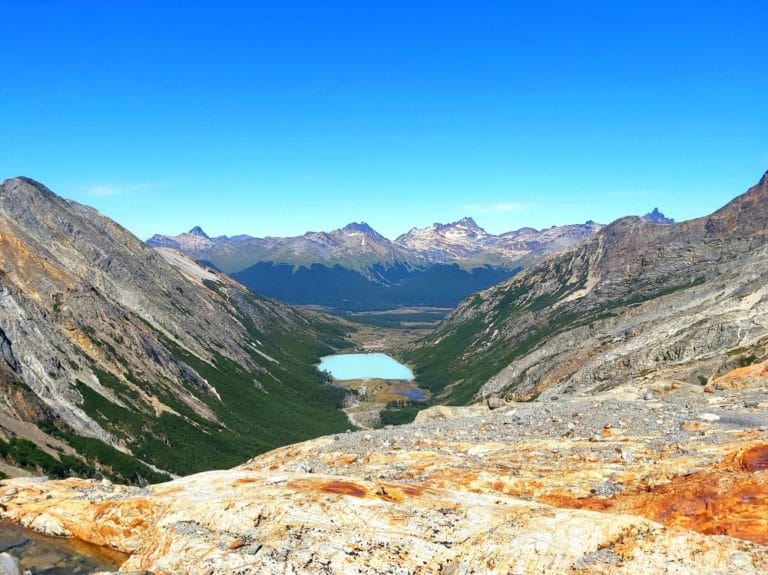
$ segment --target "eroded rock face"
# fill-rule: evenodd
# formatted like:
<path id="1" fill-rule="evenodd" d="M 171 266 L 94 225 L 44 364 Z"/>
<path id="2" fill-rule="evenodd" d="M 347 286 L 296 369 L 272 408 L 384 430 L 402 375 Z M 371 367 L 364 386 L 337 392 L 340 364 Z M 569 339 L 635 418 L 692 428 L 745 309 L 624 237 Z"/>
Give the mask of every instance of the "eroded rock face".
<path id="1" fill-rule="evenodd" d="M 533 266 L 504 283 L 465 299 L 437 330 L 408 356 L 421 382 L 448 403 L 466 403 L 492 395 L 519 400 L 567 394 L 592 394 L 625 381 L 670 378 L 703 384 L 740 364 L 768 358 L 768 291 L 765 266 L 768 250 L 768 173 L 758 184 L 710 216 L 676 224 L 660 224 L 633 217 L 615 221 L 575 248 Z"/>
<path id="2" fill-rule="evenodd" d="M 143 489 L 78 480 L 52 481 L 21 479 L 5 481 L 0 488 L 0 516 L 39 529 L 117 548 L 132 555 L 121 570 L 147 569 L 154 573 L 527 573 L 633 574 L 654 573 L 748 574 L 768 571 L 768 416 L 763 409 L 744 405 L 765 401 L 767 390 L 703 392 L 700 387 L 661 383 L 650 389 L 625 388 L 590 399 L 517 404 L 468 416 L 443 412 L 440 419 L 393 429 L 330 436 L 274 450 L 232 470 L 202 473 Z"/>
<path id="3" fill-rule="evenodd" d="M 18 438 L 30 440 L 55 460 L 61 459 L 61 447 L 81 464 L 117 474 L 115 460 L 128 455 L 175 474 L 205 469 L 197 462 L 221 455 L 228 445 L 204 445 L 224 429 L 255 445 L 232 457 L 226 465 L 239 463 L 258 450 L 306 438 L 343 428 L 348 424 L 331 397 L 309 408 L 315 414 L 287 431 L 283 439 L 270 423 L 259 429 L 248 421 L 264 406 L 285 393 L 296 406 L 309 396 L 322 397 L 327 389 L 312 365 L 320 350 L 332 351 L 327 344 L 339 341 L 339 322 L 262 299 L 224 275 L 205 269 L 174 250 L 152 250 L 122 227 L 88 207 L 60 198 L 41 184 L 26 178 L 14 178 L 0 183 L 0 442 Z M 136 460 L 134 468 L 119 472 L 124 480 L 140 482 L 154 471 Z M 195 462 L 185 456 L 183 446 L 197 433 L 194 444 L 200 456 Z M 110 453 L 111 462 L 84 448 L 93 440 L 98 442 L 97 454 Z M 43 420 L 48 437 L 36 426 Z M 289 437 L 296 430 L 301 438 Z"/>

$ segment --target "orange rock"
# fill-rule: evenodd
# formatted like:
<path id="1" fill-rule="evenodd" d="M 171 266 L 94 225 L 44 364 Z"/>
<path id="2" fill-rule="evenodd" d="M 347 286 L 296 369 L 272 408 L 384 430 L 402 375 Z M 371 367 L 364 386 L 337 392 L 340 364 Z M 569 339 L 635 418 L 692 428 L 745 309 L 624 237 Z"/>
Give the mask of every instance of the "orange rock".
<path id="1" fill-rule="evenodd" d="M 715 379 L 707 385 L 707 388 L 714 389 L 742 389 L 752 387 L 764 387 L 768 385 L 768 361 L 735 369 Z"/>
<path id="2" fill-rule="evenodd" d="M 741 464 L 744 469 L 751 472 L 756 472 L 768 469 L 768 445 L 763 444 L 752 447 L 743 453 L 740 458 Z"/>
<path id="3" fill-rule="evenodd" d="M 680 443 L 668 444 L 647 436 L 633 436 L 631 425 L 621 429 L 620 439 L 610 434 L 595 442 L 576 437 L 522 438 L 514 442 L 490 441 L 486 443 L 451 442 L 437 432 L 402 450 L 373 450 L 366 455 L 336 451 L 341 444 L 327 437 L 275 450 L 232 470 L 201 473 L 142 490 L 81 480 L 49 481 L 18 479 L 0 483 L 0 516 L 51 533 L 66 535 L 130 553 L 123 571 L 246 573 L 290 572 L 311 574 L 400 570 L 428 575 L 447 572 L 652 574 L 672 565 L 681 572 L 700 574 L 768 572 L 768 433 L 757 429 L 734 432 L 724 426 L 697 423 Z M 599 549 L 608 550 L 619 562 L 598 567 L 581 561 Z M 314 473 L 294 472 L 311 464 Z"/>

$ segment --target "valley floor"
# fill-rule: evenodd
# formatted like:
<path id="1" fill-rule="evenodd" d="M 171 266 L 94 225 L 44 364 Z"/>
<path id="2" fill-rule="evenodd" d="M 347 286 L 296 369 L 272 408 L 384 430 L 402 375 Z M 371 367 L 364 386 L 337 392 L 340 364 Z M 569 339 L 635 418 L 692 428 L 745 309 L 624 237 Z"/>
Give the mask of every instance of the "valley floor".
<path id="1" fill-rule="evenodd" d="M 429 399 L 429 392 L 419 388 L 416 381 L 411 382 L 395 380 L 361 379 L 348 381 L 338 381 L 334 384 L 359 393 L 348 397 L 344 409 L 352 426 L 364 429 L 376 428 L 380 423 L 380 415 L 385 409 L 388 403 L 405 399 L 404 394 L 410 391 L 421 391 Z M 433 331 L 433 327 L 407 328 L 388 328 L 361 322 L 355 325 L 355 329 L 348 334 L 347 339 L 353 346 L 342 351 L 346 353 L 386 353 L 399 358 L 402 351 L 410 347 L 417 341 Z M 398 309 L 382 313 L 398 313 Z M 407 310 L 402 313 L 409 313 L 413 310 Z"/>
<path id="2" fill-rule="evenodd" d="M 403 310 L 391 310 L 383 312 L 366 312 L 340 316 L 351 323 L 353 327 L 347 337 L 354 348 L 344 351 L 365 353 L 376 352 L 382 352 L 398 356 L 399 351 L 409 347 L 415 342 L 433 332 L 439 321 L 436 319 L 426 323 L 421 322 L 417 323 L 407 321 L 383 322 L 369 319 L 384 316 L 391 316 L 399 318 L 406 318 L 413 313 L 436 313 L 438 318 L 442 318 L 448 311 L 442 309 L 437 311 L 433 308 L 426 308 L 428 312 L 421 308 L 410 308 Z"/>
<path id="3" fill-rule="evenodd" d="M 380 425 L 380 415 L 387 405 L 393 402 L 409 402 L 409 396 L 423 398 L 424 403 L 428 398 L 428 391 L 419 389 L 414 381 L 369 378 L 341 381 L 335 383 L 341 387 L 355 391 L 354 395 L 348 397 L 344 410 L 353 426 L 365 429 L 371 429 Z"/>

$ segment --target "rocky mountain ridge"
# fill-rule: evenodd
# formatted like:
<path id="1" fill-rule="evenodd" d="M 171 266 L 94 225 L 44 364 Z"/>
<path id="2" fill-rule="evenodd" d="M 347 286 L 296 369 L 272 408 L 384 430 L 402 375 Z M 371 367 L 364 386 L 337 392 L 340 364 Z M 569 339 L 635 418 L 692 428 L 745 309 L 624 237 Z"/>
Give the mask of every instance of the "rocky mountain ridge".
<path id="1" fill-rule="evenodd" d="M 710 216 L 675 224 L 658 223 L 633 217 L 617 220 L 580 245 L 533 266 L 507 282 L 466 299 L 409 359 L 415 364 L 420 381 L 450 401 L 465 402 L 492 394 L 523 399 L 564 394 L 589 394 L 620 382 L 662 376 L 704 383 L 722 371 L 768 353 L 767 296 L 764 263 L 768 253 L 768 177 L 764 176 L 757 185 Z"/>
<path id="2" fill-rule="evenodd" d="M 174 236 L 155 235 L 145 242 L 152 247 L 169 247 L 186 253 L 195 259 L 208 261 L 225 273 L 239 272 L 260 261 L 305 265 L 316 263 L 333 265 L 342 264 L 350 269 L 363 270 L 373 263 L 391 263 L 395 261 L 409 261 L 412 256 L 405 249 L 400 249 L 365 223 L 351 223 L 344 227 L 328 232 L 308 232 L 300 236 L 290 237 L 270 237 L 258 238 L 246 235 L 210 237 L 198 226 L 188 232 Z"/>
<path id="3" fill-rule="evenodd" d="M 675 223 L 675 220 L 667 217 L 662 213 L 661 213 L 656 206 L 652 211 L 644 215 L 642 219 L 656 223 L 665 224 L 671 224 Z"/>
<path id="4" fill-rule="evenodd" d="M 88 207 L 60 198 L 41 184 L 26 178 L 13 178 L 0 185 L 0 385 L 0 457 L 59 474 L 100 472 L 128 481 L 157 480 L 163 473 L 183 473 L 233 463 L 277 445 L 346 427 L 337 391 L 325 385 L 311 364 L 333 344 L 344 345 L 339 322 L 258 297 L 223 274 L 202 268 L 181 253 L 167 249 L 152 250 L 122 227 Z M 296 425 L 286 428 L 284 418 L 289 412 Z"/>

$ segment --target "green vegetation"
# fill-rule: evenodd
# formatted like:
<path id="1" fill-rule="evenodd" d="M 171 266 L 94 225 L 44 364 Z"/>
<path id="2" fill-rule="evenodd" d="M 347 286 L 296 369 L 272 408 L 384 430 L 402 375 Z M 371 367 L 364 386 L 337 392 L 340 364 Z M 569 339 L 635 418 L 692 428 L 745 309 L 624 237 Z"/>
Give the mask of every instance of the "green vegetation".
<path id="1" fill-rule="evenodd" d="M 47 475 L 54 478 L 62 478 L 74 475 L 84 477 L 89 477 L 95 473 L 94 469 L 79 459 L 65 454 L 59 454 L 58 459 L 39 448 L 32 442 L 21 438 L 12 437 L 8 442 L 0 441 L 0 458 L 12 465 L 32 472 Z"/>
<path id="2" fill-rule="evenodd" d="M 453 307 L 470 293 L 487 288 L 513 276 L 520 268 L 510 269 L 506 267 L 483 265 L 470 270 L 463 269 L 457 264 L 436 264 L 425 267 L 416 267 L 401 263 L 389 265 L 375 264 L 364 273 L 338 264 L 330 267 L 317 263 L 302 265 L 285 264 L 261 261 L 246 269 L 230 274 L 235 279 L 258 293 L 277 298 L 287 303 L 302 305 L 320 305 L 328 308 L 355 311 L 388 310 L 400 307 Z"/>
<path id="3" fill-rule="evenodd" d="M 62 478 L 68 476 L 68 470 L 64 464 L 46 452 L 41 450 L 33 443 L 24 439 L 13 437 L 7 442 L 0 440 L 0 457 L 8 463 L 17 467 L 37 473 L 45 474 L 51 477 Z"/>
<path id="4" fill-rule="evenodd" d="M 138 461 L 133 457 L 120 451 L 98 439 L 83 437 L 70 432 L 61 433 L 61 438 L 71 445 L 77 452 L 85 457 L 91 466 L 98 468 L 100 473 L 115 481 L 126 483 L 140 484 L 164 482 L 170 480 L 170 476 L 164 473 L 157 472 Z M 62 459 L 68 456 L 61 455 Z"/>
<path id="5" fill-rule="evenodd" d="M 380 418 L 381 426 L 394 425 L 401 425 L 410 423 L 415 419 L 416 415 L 428 405 L 426 402 L 420 401 L 399 400 L 389 402 L 380 414 Z"/>
<path id="6" fill-rule="evenodd" d="M 69 444 L 85 461 L 62 453 L 58 453 L 60 467 L 55 467 L 48 458 L 55 460 L 44 452 L 40 452 L 48 468 L 38 463 L 37 467 L 49 475 L 57 477 L 75 476 L 84 477 L 93 477 L 100 474 L 122 483 L 146 484 L 148 482 L 160 482 L 169 480 L 170 476 L 164 473 L 159 473 L 132 457 L 97 439 L 84 437 L 67 430 L 62 431 L 48 420 L 41 420 L 37 424 L 40 429 L 49 435 L 56 437 Z M 108 405 L 121 411 L 109 414 L 120 416 L 125 410 L 108 402 L 78 381 L 78 389 L 87 396 L 90 405 L 97 404 L 102 408 Z"/>
<path id="7" fill-rule="evenodd" d="M 316 318 L 310 322 L 301 316 L 286 317 L 275 313 L 256 296 L 245 296 L 246 302 L 229 302 L 243 310 L 259 309 L 264 315 L 259 318 L 266 326 L 260 331 L 244 310 L 239 317 L 261 354 L 250 345 L 242 346 L 257 367 L 248 370 L 220 353 L 220 346 L 210 343 L 211 362 L 207 362 L 183 349 L 157 331 L 156 336 L 178 361 L 191 368 L 215 389 L 216 394 L 191 375 L 180 390 L 178 383 L 167 381 L 144 381 L 140 374 L 124 373 L 126 379 L 172 409 L 158 415 L 137 392 L 113 375 L 94 369 L 102 385 L 111 390 L 123 406 L 101 395 L 80 381 L 76 385 L 83 398 L 83 409 L 111 434 L 126 441 L 136 458 L 121 453 L 104 444 L 69 434 L 60 434 L 71 445 L 100 464 L 109 466 L 113 473 L 133 482 L 164 480 L 135 459 L 152 463 L 158 467 L 182 475 L 214 468 L 232 467 L 258 454 L 282 445 L 344 430 L 350 425 L 341 409 L 346 390 L 326 384 L 324 377 L 314 366 L 321 356 L 350 344 L 344 338 L 346 332 L 339 323 Z M 285 326 L 301 325 L 301 333 L 294 333 Z M 295 314 L 292 310 L 284 309 L 283 314 Z"/>
<path id="8" fill-rule="evenodd" d="M 343 401 L 344 391 L 339 388 L 317 384 L 320 375 L 308 374 L 303 378 L 290 373 L 285 374 L 291 385 L 285 386 L 271 377 L 249 373 L 233 362 L 218 354 L 213 366 L 176 347 L 175 354 L 207 380 L 219 393 L 221 401 L 203 390 L 189 386 L 188 390 L 211 409 L 222 424 L 207 420 L 163 387 L 155 386 L 154 395 L 179 414 L 165 412 L 160 417 L 137 410 L 129 410 L 113 403 L 82 384 L 77 385 L 84 399 L 83 409 L 115 436 L 132 440 L 132 451 L 136 456 L 175 473 L 186 474 L 213 468 L 230 467 L 258 454 L 284 444 L 342 430 L 348 425 L 344 416 L 338 409 Z M 68 441 L 80 451 L 83 441 L 75 446 L 68 436 Z"/>
<path id="9" fill-rule="evenodd" d="M 353 313 L 338 311 L 333 312 L 351 322 L 369 325 L 376 327 L 395 329 L 415 329 L 434 328 L 447 314 L 448 310 L 436 310 L 412 312 L 393 312 L 389 313 L 373 312 L 363 312 Z"/>
<path id="10" fill-rule="evenodd" d="M 76 387 L 83 398 L 83 410 L 96 420 L 105 430 L 119 438 L 128 439 L 141 436 L 144 430 L 143 428 L 146 418 L 137 412 L 131 411 L 111 402 L 83 383 L 77 380 Z M 119 394 L 121 390 L 116 390 Z"/>

